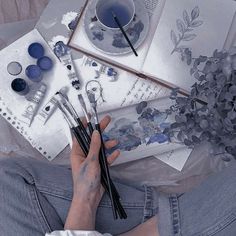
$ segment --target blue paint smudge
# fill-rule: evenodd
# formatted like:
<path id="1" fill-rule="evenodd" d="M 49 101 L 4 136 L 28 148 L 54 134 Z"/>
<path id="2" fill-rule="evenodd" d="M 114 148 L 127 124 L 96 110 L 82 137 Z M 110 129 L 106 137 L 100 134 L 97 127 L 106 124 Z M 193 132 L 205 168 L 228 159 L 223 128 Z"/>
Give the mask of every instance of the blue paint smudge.
<path id="1" fill-rule="evenodd" d="M 147 145 L 154 143 L 156 143 L 156 142 L 161 144 L 166 142 L 169 141 L 169 137 L 166 135 L 162 133 L 158 133 L 160 134 L 156 134 L 151 137 L 150 138 L 148 142 L 147 141 Z"/>
<path id="2" fill-rule="evenodd" d="M 78 23 L 79 15 L 77 15 L 77 17 L 71 21 L 68 25 L 68 28 L 72 31 L 74 31 L 75 30 Z"/>
<path id="3" fill-rule="evenodd" d="M 164 112 L 162 112 L 154 108 L 146 107 L 135 122 L 131 120 L 126 118 L 122 118 L 118 120 L 113 124 L 113 128 L 108 131 L 109 132 L 104 133 L 104 141 L 116 139 L 120 142 L 116 147 L 109 151 L 109 154 L 117 148 L 123 151 L 128 151 L 136 149 L 139 146 L 143 144 L 148 145 L 155 143 L 160 143 L 160 144 L 171 141 L 168 135 L 163 133 L 165 129 L 170 127 L 170 123 L 166 122 L 168 115 Z"/>
<path id="4" fill-rule="evenodd" d="M 59 58 L 68 54 L 70 49 L 67 45 L 64 44 L 64 42 L 60 41 L 56 43 L 53 50 L 56 56 Z"/>

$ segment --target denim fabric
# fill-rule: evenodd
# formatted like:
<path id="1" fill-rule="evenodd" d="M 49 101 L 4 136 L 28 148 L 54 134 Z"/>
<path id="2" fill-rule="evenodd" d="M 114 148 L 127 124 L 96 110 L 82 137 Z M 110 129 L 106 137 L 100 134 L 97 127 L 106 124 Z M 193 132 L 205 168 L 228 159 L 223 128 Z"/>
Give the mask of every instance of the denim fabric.
<path id="1" fill-rule="evenodd" d="M 160 236 L 236 236 L 236 166 L 234 162 L 232 165 L 221 172 L 210 176 L 210 177 L 199 186 L 192 190 L 191 192 L 180 195 L 168 195 L 160 194 L 159 198 L 158 229 L 159 227 Z"/>
<path id="2" fill-rule="evenodd" d="M 70 205 L 73 193 L 71 173 L 70 168 L 52 165 L 52 164 L 24 158 L 2 158 L 0 162 L 0 234 L 10 236 L 36 236 L 43 235 L 47 232 L 51 232 L 57 230 L 62 230 L 64 225 L 65 221 Z M 104 195 L 97 212 L 96 231 L 110 233 L 115 235 L 129 230 L 142 223 L 156 214 L 158 210 L 158 196 L 152 188 L 148 187 L 136 188 L 119 183 L 115 183 L 122 199 L 122 203 L 128 215 L 128 220 L 118 220 L 114 222 L 110 202 L 108 196 Z"/>

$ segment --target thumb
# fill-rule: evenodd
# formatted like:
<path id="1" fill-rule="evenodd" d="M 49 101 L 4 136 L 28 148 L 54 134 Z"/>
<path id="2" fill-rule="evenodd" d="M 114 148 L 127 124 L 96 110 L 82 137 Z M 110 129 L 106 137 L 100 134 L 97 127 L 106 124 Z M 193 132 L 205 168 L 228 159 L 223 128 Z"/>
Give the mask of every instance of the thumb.
<path id="1" fill-rule="evenodd" d="M 95 130 L 92 135 L 90 146 L 90 148 L 89 153 L 87 158 L 90 159 L 88 158 L 93 158 L 94 156 L 98 157 L 99 155 L 101 144 L 101 137 L 98 131 Z"/>

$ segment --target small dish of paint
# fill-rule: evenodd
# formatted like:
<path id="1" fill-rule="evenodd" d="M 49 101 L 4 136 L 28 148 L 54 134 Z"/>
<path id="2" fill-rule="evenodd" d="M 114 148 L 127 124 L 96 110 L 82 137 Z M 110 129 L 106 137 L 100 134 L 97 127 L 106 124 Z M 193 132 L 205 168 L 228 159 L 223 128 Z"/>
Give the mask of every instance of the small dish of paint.
<path id="1" fill-rule="evenodd" d="M 42 71 L 39 66 L 35 65 L 30 65 L 26 68 L 25 73 L 30 80 L 34 82 L 40 82 L 42 79 L 43 78 Z"/>
<path id="2" fill-rule="evenodd" d="M 15 61 L 11 62 L 10 62 L 7 67 L 7 70 L 9 74 L 14 76 L 19 75 L 22 71 L 22 67 L 20 63 Z"/>
<path id="3" fill-rule="evenodd" d="M 37 62 L 37 64 L 40 68 L 40 69 L 44 71 L 48 71 L 52 69 L 53 65 L 53 64 L 52 60 L 48 57 L 46 56 L 42 56 L 44 57 L 39 58 Z"/>
<path id="4" fill-rule="evenodd" d="M 44 51 L 45 53 L 44 46 L 43 48 L 42 44 L 36 42 L 31 44 L 30 45 L 28 48 L 28 52 L 30 56 L 36 59 L 38 59 L 44 56 Z"/>
<path id="5" fill-rule="evenodd" d="M 29 91 L 29 87 L 27 83 L 24 79 L 18 78 L 17 78 L 13 80 L 11 84 L 11 87 L 13 91 L 22 96 L 25 96 Z"/>

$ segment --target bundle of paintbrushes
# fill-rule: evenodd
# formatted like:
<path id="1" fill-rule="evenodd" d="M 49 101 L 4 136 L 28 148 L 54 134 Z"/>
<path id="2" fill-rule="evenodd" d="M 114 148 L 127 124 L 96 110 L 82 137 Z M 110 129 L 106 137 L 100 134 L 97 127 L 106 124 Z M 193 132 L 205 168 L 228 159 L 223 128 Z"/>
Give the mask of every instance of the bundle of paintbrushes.
<path id="1" fill-rule="evenodd" d="M 97 110 L 96 108 L 97 104 L 95 99 L 94 94 L 88 94 L 91 105 L 93 112 L 95 126 L 94 124 L 94 128 L 90 120 L 90 116 L 88 114 L 83 97 L 79 94 L 79 99 L 81 107 L 83 111 L 88 125 L 89 133 L 87 131 L 75 110 L 71 103 L 69 102 L 68 97 L 64 94 L 57 92 L 56 98 L 58 101 L 58 106 L 61 111 L 71 130 L 78 142 L 86 157 L 88 155 L 90 146 L 91 138 L 94 129 L 95 129 L 100 133 L 101 139 L 101 147 L 99 155 L 99 161 L 101 169 L 101 182 L 105 190 L 108 194 L 110 198 L 113 212 L 114 219 L 118 218 L 117 213 L 120 219 L 126 219 L 127 217 L 126 213 L 120 202 L 120 197 L 110 177 L 108 165 L 106 156 L 104 143 L 102 138 L 102 134 L 98 119 Z"/>

